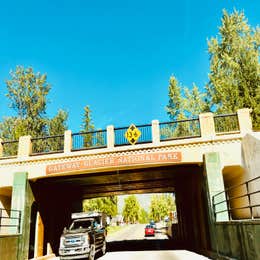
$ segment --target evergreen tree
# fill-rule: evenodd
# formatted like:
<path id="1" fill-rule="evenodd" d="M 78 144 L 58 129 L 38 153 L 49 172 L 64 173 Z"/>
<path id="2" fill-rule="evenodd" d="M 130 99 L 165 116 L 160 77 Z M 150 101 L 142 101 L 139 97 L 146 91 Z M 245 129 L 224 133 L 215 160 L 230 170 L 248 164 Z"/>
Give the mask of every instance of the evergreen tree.
<path id="1" fill-rule="evenodd" d="M 94 131 L 95 129 L 94 123 L 93 122 L 91 113 L 92 113 L 89 106 L 85 106 L 84 109 L 83 121 L 82 128 L 82 132 L 84 132 L 83 143 L 84 143 L 84 147 L 91 147 L 95 146 L 96 147 L 105 145 L 105 141 L 102 135 L 102 132 L 96 131 Z"/>
<path id="2" fill-rule="evenodd" d="M 184 99 L 181 92 L 181 86 L 176 78 L 177 77 L 171 76 L 169 82 L 168 91 L 169 101 L 167 107 L 166 106 L 167 113 L 172 121 L 179 120 L 179 119 L 184 117 Z"/>
<path id="3" fill-rule="evenodd" d="M 175 76 L 171 76 L 168 89 L 168 93 L 169 99 L 168 104 L 166 107 L 167 113 L 172 121 L 181 120 L 197 116 L 201 113 L 209 110 L 209 106 L 206 99 L 206 94 L 200 92 L 198 87 L 194 84 L 191 90 L 186 87 L 183 87 L 178 81 Z"/>
<path id="4" fill-rule="evenodd" d="M 259 58 L 260 32 L 259 28 L 251 28 L 248 23 L 243 12 L 234 11 L 234 12 L 230 14 L 224 10 L 223 12 L 222 23 L 219 29 L 219 37 L 211 38 L 208 42 L 208 49 L 210 56 L 210 66 L 209 83 L 207 87 L 207 91 L 208 97 L 211 103 L 211 107 L 215 108 L 217 113 L 230 113 L 235 112 L 240 108 L 252 108 L 252 113 L 253 123 L 255 127 L 260 127 L 260 67 Z"/>
<path id="5" fill-rule="evenodd" d="M 174 76 L 170 76 L 170 83 L 168 89 L 169 102 L 166 108 L 167 113 L 172 121 L 180 121 L 193 118 L 198 116 L 201 112 L 208 110 L 208 106 L 205 97 L 205 93 L 200 93 L 198 88 L 195 84 L 191 90 L 187 88 L 182 86 Z M 199 127 L 193 122 L 185 122 L 172 123 L 161 129 L 161 134 L 163 138 L 170 138 L 190 136 L 195 134 L 199 132 Z"/>
<path id="6" fill-rule="evenodd" d="M 183 104 L 185 112 L 188 118 L 192 118 L 196 117 L 201 113 L 209 111 L 209 105 L 206 98 L 206 93 L 200 92 L 198 86 L 195 83 L 191 89 L 185 88 L 184 89 L 184 99 Z"/>
<path id="7" fill-rule="evenodd" d="M 170 79 L 170 83 L 168 91 L 169 98 L 169 102 L 166 108 L 168 114 L 171 120 L 179 120 L 196 116 L 200 113 L 210 111 L 220 114 L 236 112 L 240 108 L 252 108 L 252 114 L 253 124 L 255 128 L 260 128 L 260 66 L 259 59 L 260 31 L 259 27 L 254 28 L 250 27 L 243 12 L 235 11 L 229 15 L 225 9 L 223 12 L 222 23 L 219 29 L 219 37 L 211 38 L 208 42 L 208 51 L 210 55 L 210 65 L 209 82 L 205 88 L 206 93 L 202 92 L 194 85 L 191 90 L 182 87 L 173 75 Z M 175 129 L 173 134 L 173 129 L 163 129 L 164 132 L 170 136 L 178 136 L 188 131 L 187 127 L 182 126 L 183 129 Z M 225 122 L 225 127 L 234 124 L 230 117 L 230 121 Z"/>
<path id="8" fill-rule="evenodd" d="M 93 121 L 91 115 L 92 112 L 89 106 L 85 106 L 84 109 L 83 122 L 82 127 L 82 131 L 85 132 L 89 132 L 94 130 L 95 129 Z"/>

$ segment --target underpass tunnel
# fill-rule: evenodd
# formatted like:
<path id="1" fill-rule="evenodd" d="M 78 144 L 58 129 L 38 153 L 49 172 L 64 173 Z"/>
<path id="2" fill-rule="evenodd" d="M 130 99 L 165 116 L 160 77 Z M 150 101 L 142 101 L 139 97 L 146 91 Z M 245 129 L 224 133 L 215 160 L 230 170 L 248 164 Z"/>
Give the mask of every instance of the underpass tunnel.
<path id="1" fill-rule="evenodd" d="M 37 212 L 32 215 L 36 222 L 32 228 L 31 233 L 38 228 L 37 233 L 33 240 L 38 242 L 30 247 L 35 249 L 31 254 L 40 256 L 52 252 L 58 255 L 59 240 L 64 227 L 69 227 L 72 212 L 80 212 L 82 209 L 82 200 L 88 198 L 93 198 L 113 195 L 155 193 L 159 192 L 162 193 L 175 193 L 176 199 L 178 222 L 173 228 L 173 247 L 179 247 L 196 251 L 209 248 L 209 241 L 206 200 L 205 195 L 205 186 L 203 180 L 203 166 L 196 164 L 189 165 L 180 165 L 159 167 L 143 168 L 132 170 L 117 171 L 75 175 L 59 176 L 48 178 L 44 178 L 30 181 L 37 207 Z"/>
<path id="2" fill-rule="evenodd" d="M 164 176 L 166 169 L 162 170 L 158 174 L 158 169 L 151 171 L 148 175 L 146 170 L 139 169 L 138 171 L 128 171 L 120 172 L 116 171 L 105 173 L 81 174 L 83 175 L 39 179 L 30 182 L 34 195 L 35 201 L 37 201 L 38 209 L 40 217 L 41 228 L 43 234 L 37 234 L 36 237 L 40 237 L 39 240 L 44 240 L 36 245 L 34 251 L 37 251 L 39 246 L 43 248 L 42 251 L 39 255 L 51 252 L 58 254 L 59 240 L 64 227 L 68 227 L 71 221 L 71 212 L 82 212 L 82 203 L 83 199 L 114 195 L 137 193 L 156 192 L 164 190 L 168 191 L 173 190 L 171 177 L 169 177 L 169 173 Z M 34 225 L 30 226 L 35 230 Z"/>

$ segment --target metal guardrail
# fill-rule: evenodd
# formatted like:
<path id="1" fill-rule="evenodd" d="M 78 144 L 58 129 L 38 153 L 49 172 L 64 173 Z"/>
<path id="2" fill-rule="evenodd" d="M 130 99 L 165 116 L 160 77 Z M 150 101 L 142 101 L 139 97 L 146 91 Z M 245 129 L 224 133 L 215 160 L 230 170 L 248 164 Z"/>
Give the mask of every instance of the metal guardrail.
<path id="1" fill-rule="evenodd" d="M 32 145 L 32 155 L 42 154 L 55 153 L 63 152 L 64 150 L 64 135 L 56 135 L 54 136 L 50 136 L 34 138 L 31 139 Z"/>
<path id="2" fill-rule="evenodd" d="M 160 141 L 166 141 L 176 139 L 189 138 L 200 137 L 201 135 L 199 118 L 193 118 L 195 119 L 178 120 L 170 122 L 165 122 L 159 123 L 160 133 Z"/>
<path id="3" fill-rule="evenodd" d="M 215 219 L 217 219 L 217 215 L 221 213 L 227 212 L 229 217 L 229 220 L 233 220 L 232 217 L 232 213 L 237 210 L 249 210 L 250 214 L 250 219 L 255 219 L 253 209 L 259 207 L 260 210 L 260 200 L 258 200 L 258 203 L 252 205 L 251 200 L 252 202 L 252 196 L 259 194 L 260 197 L 260 189 L 258 190 L 249 191 L 249 186 L 251 183 L 255 183 L 258 179 L 260 183 L 260 176 L 247 181 L 242 183 L 238 185 L 236 185 L 226 189 L 223 191 L 213 196 L 212 200 Z M 246 189 L 246 193 L 238 196 L 229 197 L 229 192 L 238 188 L 242 188 Z M 233 207 L 231 203 L 231 202 L 240 199 L 244 199 L 242 198 L 247 198 L 247 204 L 246 206 L 238 207 Z M 217 210 L 217 206 L 220 205 L 224 205 L 222 204 L 226 205 L 226 209 L 222 210 Z M 225 199 L 220 201 L 219 202 L 217 198 L 221 196 L 225 195 Z M 259 220 L 260 216 L 259 218 L 256 218 Z M 260 185 L 257 186 L 260 187 Z"/>
<path id="4" fill-rule="evenodd" d="M 2 141 L 1 144 L 3 149 L 3 153 L 2 156 L 5 157 L 12 157 L 17 156 L 18 152 L 18 147 L 19 141 L 17 140 L 12 140 L 10 141 Z"/>
<path id="5" fill-rule="evenodd" d="M 105 130 L 97 130 L 95 131 L 83 132 L 77 133 L 73 133 L 72 136 L 72 151 L 77 151 L 82 150 L 99 148 L 103 148 L 107 147 L 107 131 Z"/>
<path id="6" fill-rule="evenodd" d="M 150 124 L 146 124 L 142 125 L 136 125 L 136 127 L 141 133 L 140 137 L 139 138 L 136 143 L 137 144 L 151 143 L 152 141 L 152 125 Z M 115 146 L 130 145 L 131 145 L 127 139 L 126 140 L 125 134 L 129 127 L 120 127 L 114 129 L 115 141 Z"/>
<path id="7" fill-rule="evenodd" d="M 215 132 L 218 134 L 228 133 L 239 132 L 239 125 L 237 113 L 235 113 L 233 114 L 216 115 L 214 116 Z"/>
<path id="8" fill-rule="evenodd" d="M 20 210 L 13 210 L 0 208 L 0 233 L 4 231 L 6 234 L 11 228 L 12 232 L 14 229 L 16 233 L 20 233 L 21 212 Z"/>
<path id="9" fill-rule="evenodd" d="M 176 121 L 159 123 L 160 137 L 160 141 L 164 141 L 188 138 L 201 137 L 200 122 L 198 117 L 193 119 L 178 120 Z M 96 130 L 94 131 L 74 133 L 72 135 L 72 151 L 100 148 L 107 148 L 107 130 Z M 31 139 L 32 145 L 32 155 L 38 155 L 43 154 L 64 152 L 64 135 L 57 135 L 53 136 L 49 136 L 33 138 Z M 239 123 L 237 113 L 233 114 L 219 115 L 214 116 L 215 130 L 216 134 L 235 133 L 239 133 Z M 139 138 L 136 143 L 137 144 L 152 143 L 152 125 L 150 124 L 136 126 L 141 133 Z M 2 155 L 3 158 L 8 157 L 17 156 L 18 152 L 18 147 L 19 141 L 2 141 L 3 154 Z M 126 139 L 125 134 L 129 127 L 121 127 L 117 128 L 114 128 L 114 135 L 115 141 L 114 146 L 130 145 L 129 141 Z"/>

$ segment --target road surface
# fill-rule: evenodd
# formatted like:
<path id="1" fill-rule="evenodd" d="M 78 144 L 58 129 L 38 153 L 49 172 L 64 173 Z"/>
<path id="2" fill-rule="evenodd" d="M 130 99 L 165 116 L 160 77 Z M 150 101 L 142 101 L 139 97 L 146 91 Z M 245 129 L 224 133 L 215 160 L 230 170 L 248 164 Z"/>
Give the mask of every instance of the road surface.
<path id="1" fill-rule="evenodd" d="M 140 251 L 132 252 L 134 251 L 114 252 L 108 252 L 103 256 L 97 259 L 100 260 L 142 260 L 146 259 L 153 260 L 205 260 L 210 259 L 205 257 L 189 251 L 183 250 L 164 250 L 160 251 Z"/>
<path id="2" fill-rule="evenodd" d="M 97 253 L 96 260 L 142 260 L 146 259 L 153 260 L 203 260 L 210 259 L 205 257 L 189 251 L 185 250 L 172 250 L 171 240 L 170 242 L 166 234 L 165 235 L 165 230 L 162 226 L 158 226 L 155 233 L 155 237 L 144 237 L 144 231 L 145 225 L 139 224 L 134 224 L 123 228 L 123 229 L 112 234 L 107 236 L 107 253 L 103 256 L 99 256 L 101 255 Z M 58 257 L 54 259 L 58 259 Z"/>
<path id="3" fill-rule="evenodd" d="M 142 260 L 146 259 L 153 260 L 203 260 L 210 259 L 205 257 L 189 251 L 185 250 L 169 250 L 172 246 L 165 232 L 165 228 L 161 225 L 157 225 L 156 231 L 154 237 L 144 237 L 144 231 L 145 225 L 138 224 L 128 226 L 117 232 L 107 236 L 108 248 L 108 252 L 103 256 L 98 258 L 98 260 Z"/>
<path id="4" fill-rule="evenodd" d="M 165 234 L 165 230 L 162 226 L 158 225 L 158 227 L 156 230 L 155 235 L 154 237 L 150 236 L 151 237 L 145 237 L 144 234 L 145 224 L 134 224 L 126 227 L 123 227 L 123 229 L 114 233 L 113 233 L 110 235 L 109 233 L 107 237 L 107 242 L 119 241 L 130 240 L 145 240 L 164 239 L 168 239 L 167 235 Z"/>

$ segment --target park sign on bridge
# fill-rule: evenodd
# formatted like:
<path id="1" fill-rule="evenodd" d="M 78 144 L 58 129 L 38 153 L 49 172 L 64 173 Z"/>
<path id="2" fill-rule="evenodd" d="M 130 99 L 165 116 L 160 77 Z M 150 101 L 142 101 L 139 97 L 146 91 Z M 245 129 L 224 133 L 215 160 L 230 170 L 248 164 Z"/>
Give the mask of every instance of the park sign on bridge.
<path id="1" fill-rule="evenodd" d="M 160 163 L 160 164 L 167 163 L 172 163 L 181 162 L 182 158 L 181 152 L 153 152 L 149 153 L 146 153 L 126 155 L 115 155 L 111 156 L 107 155 L 103 157 L 97 158 L 89 158 L 72 162 L 68 162 L 56 164 L 47 165 L 46 170 L 46 174 L 53 174 L 71 172 L 78 171 L 82 171 L 90 169 L 112 167 L 121 166 L 125 166 L 149 164 L 153 164 Z"/>

